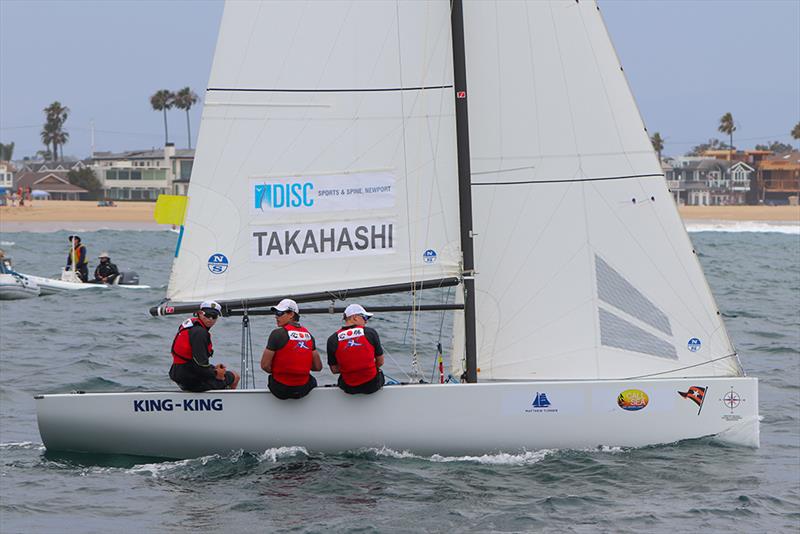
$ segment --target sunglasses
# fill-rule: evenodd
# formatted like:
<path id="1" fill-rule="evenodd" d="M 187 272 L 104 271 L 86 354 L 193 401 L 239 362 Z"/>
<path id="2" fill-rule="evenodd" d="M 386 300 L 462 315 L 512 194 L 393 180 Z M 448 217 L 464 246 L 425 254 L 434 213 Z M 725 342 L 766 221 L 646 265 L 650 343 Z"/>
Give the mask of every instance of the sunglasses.
<path id="1" fill-rule="evenodd" d="M 280 317 L 287 313 L 291 313 L 290 312 L 289 310 L 281 311 L 277 311 L 276 309 L 275 313 L 275 317 Z"/>
<path id="2" fill-rule="evenodd" d="M 208 318 L 213 320 L 218 319 L 220 315 L 218 313 L 208 312 L 204 312 L 204 316 Z"/>
<path id="3" fill-rule="evenodd" d="M 365 315 L 360 315 L 363 319 L 365 323 L 369 321 L 370 317 Z"/>

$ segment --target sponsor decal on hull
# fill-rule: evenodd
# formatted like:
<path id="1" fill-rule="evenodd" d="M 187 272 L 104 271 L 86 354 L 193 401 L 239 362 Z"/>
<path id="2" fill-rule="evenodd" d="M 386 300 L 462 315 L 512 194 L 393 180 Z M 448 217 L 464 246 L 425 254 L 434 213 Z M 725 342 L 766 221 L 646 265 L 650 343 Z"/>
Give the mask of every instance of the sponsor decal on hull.
<path id="1" fill-rule="evenodd" d="M 531 404 L 532 408 L 526 409 L 525 413 L 557 413 L 558 409 L 552 405 L 545 392 L 537 392 Z"/>
<path id="2" fill-rule="evenodd" d="M 730 413 L 722 416 L 722 419 L 729 421 L 737 421 L 742 419 L 742 416 L 735 413 L 741 404 L 747 400 L 734 390 L 733 386 L 731 386 L 729 391 L 726 392 L 719 400 L 724 406 L 730 410 Z"/>
<path id="3" fill-rule="evenodd" d="M 620 408 L 627 411 L 638 411 L 643 409 L 649 404 L 649 397 L 645 392 L 637 389 L 629 389 L 620 393 L 617 398 L 617 403 Z"/>
<path id="4" fill-rule="evenodd" d="M 177 399 L 141 399 L 132 401 L 134 413 L 145 412 L 143 413 L 182 411 L 185 412 L 198 412 L 223 411 L 223 400 L 219 398 L 213 399 L 203 398 Z"/>

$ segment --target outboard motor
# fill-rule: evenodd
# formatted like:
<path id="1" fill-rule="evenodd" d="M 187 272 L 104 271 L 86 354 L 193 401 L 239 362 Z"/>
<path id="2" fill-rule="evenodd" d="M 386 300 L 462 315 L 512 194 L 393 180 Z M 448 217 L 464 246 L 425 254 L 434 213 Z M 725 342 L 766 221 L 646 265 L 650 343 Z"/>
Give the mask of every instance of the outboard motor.
<path id="1" fill-rule="evenodd" d="M 114 282 L 117 285 L 139 285 L 139 275 L 134 271 L 122 271 L 119 275 Z"/>

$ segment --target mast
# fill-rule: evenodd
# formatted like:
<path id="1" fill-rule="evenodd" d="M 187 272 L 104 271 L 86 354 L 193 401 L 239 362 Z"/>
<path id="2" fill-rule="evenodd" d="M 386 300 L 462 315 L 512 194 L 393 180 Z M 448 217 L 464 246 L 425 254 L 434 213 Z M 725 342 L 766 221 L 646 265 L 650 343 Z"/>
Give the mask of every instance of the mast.
<path id="1" fill-rule="evenodd" d="M 477 382 L 476 326 L 472 215 L 471 182 L 467 93 L 463 16 L 463 8 L 461 0 L 452 0 L 451 17 L 455 101 L 459 186 L 459 204 L 461 247 L 463 256 L 464 298 L 466 369 L 466 382 L 473 383 Z"/>

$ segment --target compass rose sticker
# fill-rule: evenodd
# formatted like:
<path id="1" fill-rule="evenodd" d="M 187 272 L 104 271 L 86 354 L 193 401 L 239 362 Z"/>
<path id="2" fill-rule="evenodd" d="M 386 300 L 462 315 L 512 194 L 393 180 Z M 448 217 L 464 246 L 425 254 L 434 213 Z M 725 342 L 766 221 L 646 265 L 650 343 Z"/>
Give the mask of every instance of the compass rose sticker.
<path id="1" fill-rule="evenodd" d="M 726 392 L 720 400 L 729 410 L 733 413 L 735 409 L 746 399 L 743 399 L 731 386 L 730 391 Z"/>

